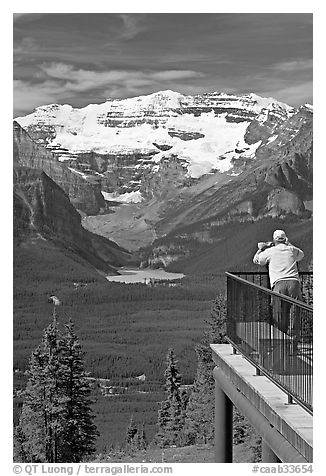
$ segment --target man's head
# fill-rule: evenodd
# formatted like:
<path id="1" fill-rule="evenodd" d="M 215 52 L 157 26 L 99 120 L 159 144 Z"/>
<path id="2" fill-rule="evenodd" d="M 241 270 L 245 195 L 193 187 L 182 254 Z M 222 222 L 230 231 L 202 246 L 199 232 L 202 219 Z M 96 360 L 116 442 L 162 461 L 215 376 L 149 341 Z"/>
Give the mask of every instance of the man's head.
<path id="1" fill-rule="evenodd" d="M 282 230 L 275 230 L 273 234 L 273 240 L 276 244 L 279 243 L 287 243 L 287 237 L 284 231 Z"/>

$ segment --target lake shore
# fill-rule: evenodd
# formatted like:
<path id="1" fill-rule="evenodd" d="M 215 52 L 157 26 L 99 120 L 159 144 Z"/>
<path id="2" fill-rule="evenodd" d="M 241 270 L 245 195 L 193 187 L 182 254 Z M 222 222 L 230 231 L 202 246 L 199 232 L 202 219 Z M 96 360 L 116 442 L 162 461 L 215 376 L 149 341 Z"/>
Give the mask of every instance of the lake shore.
<path id="1" fill-rule="evenodd" d="M 123 267 L 117 270 L 121 275 L 109 276 L 105 277 L 109 281 L 124 283 L 128 284 L 135 283 L 147 283 L 150 279 L 159 280 L 176 280 L 181 279 L 186 276 L 181 273 L 175 273 L 167 272 L 163 269 L 154 269 L 146 268 L 144 269 Z"/>

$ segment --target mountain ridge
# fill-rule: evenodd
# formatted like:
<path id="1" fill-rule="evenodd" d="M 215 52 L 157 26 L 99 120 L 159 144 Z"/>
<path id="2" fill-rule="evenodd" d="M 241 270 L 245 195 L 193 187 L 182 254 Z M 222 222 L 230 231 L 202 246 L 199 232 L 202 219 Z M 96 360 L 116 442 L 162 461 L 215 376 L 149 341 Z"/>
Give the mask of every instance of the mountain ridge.
<path id="1" fill-rule="evenodd" d="M 221 161 L 219 157 L 228 152 L 232 152 L 243 139 L 248 124 L 265 110 L 264 117 L 272 112 L 281 119 L 292 114 L 295 109 L 271 98 L 264 98 L 251 94 L 240 96 L 222 93 L 208 93 L 203 95 L 187 96 L 170 91 L 168 95 L 163 91 L 146 96 L 110 101 L 97 105 L 92 104 L 78 110 L 68 105 L 50 105 L 38 107 L 33 113 L 15 120 L 28 132 L 33 140 L 42 144 L 52 150 L 59 149 L 58 160 L 67 161 L 72 165 L 78 154 L 85 153 L 112 154 L 126 156 L 138 153 L 146 158 L 149 154 L 153 169 L 166 153 L 161 147 L 170 146 L 169 155 L 177 154 L 180 160 L 184 161 L 189 176 L 196 178 L 211 171 L 214 166 L 223 171 L 231 168 L 230 157 L 223 156 Z M 137 168 L 146 168 L 150 163 L 143 164 L 141 160 L 134 164 Z M 246 144 L 247 154 L 251 153 L 252 144 Z"/>

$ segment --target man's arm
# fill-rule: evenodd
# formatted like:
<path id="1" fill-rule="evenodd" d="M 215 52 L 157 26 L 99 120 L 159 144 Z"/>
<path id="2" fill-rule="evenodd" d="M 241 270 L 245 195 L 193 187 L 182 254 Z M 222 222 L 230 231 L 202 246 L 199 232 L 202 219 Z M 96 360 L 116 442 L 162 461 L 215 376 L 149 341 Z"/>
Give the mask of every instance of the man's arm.
<path id="1" fill-rule="evenodd" d="M 267 264 L 269 261 L 269 255 L 268 250 L 262 251 L 264 250 L 258 249 L 256 253 L 253 258 L 253 263 L 263 266 Z"/>
<path id="2" fill-rule="evenodd" d="M 304 252 L 300 249 L 292 245 L 294 253 L 294 257 L 296 261 L 300 261 L 302 260 L 304 256 Z"/>

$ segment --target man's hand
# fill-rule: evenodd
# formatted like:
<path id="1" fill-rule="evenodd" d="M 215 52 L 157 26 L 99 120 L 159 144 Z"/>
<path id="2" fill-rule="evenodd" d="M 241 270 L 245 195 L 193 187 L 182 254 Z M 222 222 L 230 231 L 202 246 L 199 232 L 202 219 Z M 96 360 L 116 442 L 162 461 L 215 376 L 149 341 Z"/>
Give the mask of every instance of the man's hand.
<path id="1" fill-rule="evenodd" d="M 259 242 L 258 245 L 258 250 L 260 251 L 264 251 L 269 248 L 273 246 L 273 242 Z"/>

